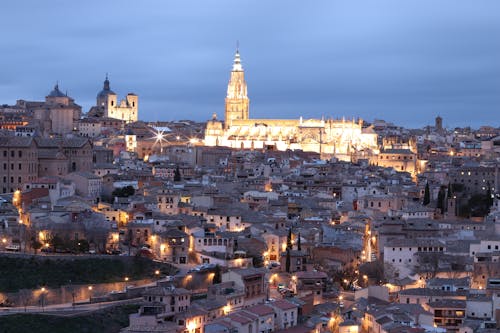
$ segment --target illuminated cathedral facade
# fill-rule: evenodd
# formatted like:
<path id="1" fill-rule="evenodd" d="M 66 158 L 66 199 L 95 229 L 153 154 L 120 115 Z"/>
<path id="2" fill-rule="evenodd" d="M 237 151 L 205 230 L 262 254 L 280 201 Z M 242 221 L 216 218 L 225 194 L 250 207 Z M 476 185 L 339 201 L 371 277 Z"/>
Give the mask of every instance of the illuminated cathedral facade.
<path id="1" fill-rule="evenodd" d="M 215 114 L 207 124 L 205 132 L 205 146 L 222 146 L 240 149 L 271 149 L 283 151 L 288 150 L 300 150 L 320 153 L 323 158 L 335 157 L 344 160 L 351 160 L 353 156 L 372 156 L 378 153 L 377 134 L 370 128 L 363 128 L 361 120 L 329 119 L 278 119 L 250 119 L 249 114 L 249 106 L 250 102 L 247 92 L 247 87 L 244 76 L 244 71 L 241 63 L 239 51 L 237 49 L 232 69 L 225 101 L 225 122 L 218 120 Z"/>

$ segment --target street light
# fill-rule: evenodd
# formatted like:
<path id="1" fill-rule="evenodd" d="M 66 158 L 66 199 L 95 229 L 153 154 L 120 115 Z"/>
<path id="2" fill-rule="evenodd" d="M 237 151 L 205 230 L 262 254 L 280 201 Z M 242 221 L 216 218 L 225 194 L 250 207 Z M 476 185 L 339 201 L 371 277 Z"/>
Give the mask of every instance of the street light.
<path id="1" fill-rule="evenodd" d="M 47 288 L 43 287 L 41 289 L 40 297 L 40 301 L 42 309 L 42 312 L 44 312 L 45 298 L 46 289 Z"/>
<path id="2" fill-rule="evenodd" d="M 93 286 L 89 285 L 88 287 L 89 295 L 89 302 L 92 303 L 92 294 Z"/>

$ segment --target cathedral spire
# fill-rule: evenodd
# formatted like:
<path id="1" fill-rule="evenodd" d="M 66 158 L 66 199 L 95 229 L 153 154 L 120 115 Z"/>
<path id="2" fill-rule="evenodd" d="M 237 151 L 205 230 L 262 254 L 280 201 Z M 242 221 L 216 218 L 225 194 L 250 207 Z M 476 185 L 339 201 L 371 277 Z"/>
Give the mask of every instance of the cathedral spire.
<path id="1" fill-rule="evenodd" d="M 234 60 L 233 64 L 233 68 L 232 71 L 243 71 L 243 69 L 241 63 L 240 55 L 239 50 L 239 43 L 237 43 L 237 46 Z"/>
<path id="2" fill-rule="evenodd" d="M 234 120 L 244 120 L 249 118 L 249 99 L 247 95 L 247 87 L 244 76 L 245 74 L 241 63 L 239 51 L 239 45 L 237 44 L 236 52 L 228 86 L 225 102 L 225 125 L 227 129 Z"/>

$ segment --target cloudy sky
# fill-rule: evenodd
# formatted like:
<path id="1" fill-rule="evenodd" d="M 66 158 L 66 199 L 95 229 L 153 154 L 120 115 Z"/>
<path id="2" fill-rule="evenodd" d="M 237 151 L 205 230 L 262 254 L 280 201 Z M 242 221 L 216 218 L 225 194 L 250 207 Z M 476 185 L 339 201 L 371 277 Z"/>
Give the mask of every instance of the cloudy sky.
<path id="1" fill-rule="evenodd" d="M 404 126 L 418 127 L 433 123 L 435 116 L 442 115 L 445 126 L 500 126 L 500 0 L 412 0 L 238 1 L 234 0 L 124 1 L 112 0 L 60 1 L 3 1 L 0 5 L 0 104 L 14 104 L 16 99 L 42 100 L 56 82 L 87 111 L 93 104 L 108 71 L 112 88 L 122 99 L 129 91 L 139 95 L 140 118 L 146 120 L 209 119 L 214 111 L 223 117 L 225 94 L 236 43 L 238 39 L 251 102 L 250 115 L 254 118 L 340 117 L 388 120 Z"/>

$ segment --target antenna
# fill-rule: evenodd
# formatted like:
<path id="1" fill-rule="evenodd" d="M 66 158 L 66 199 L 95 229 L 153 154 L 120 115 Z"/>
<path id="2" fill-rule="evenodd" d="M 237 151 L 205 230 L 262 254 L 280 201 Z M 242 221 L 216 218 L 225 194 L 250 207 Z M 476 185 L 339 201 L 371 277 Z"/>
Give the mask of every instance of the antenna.
<path id="1" fill-rule="evenodd" d="M 239 52 L 239 40 L 237 40 L 236 43 L 236 51 Z"/>

